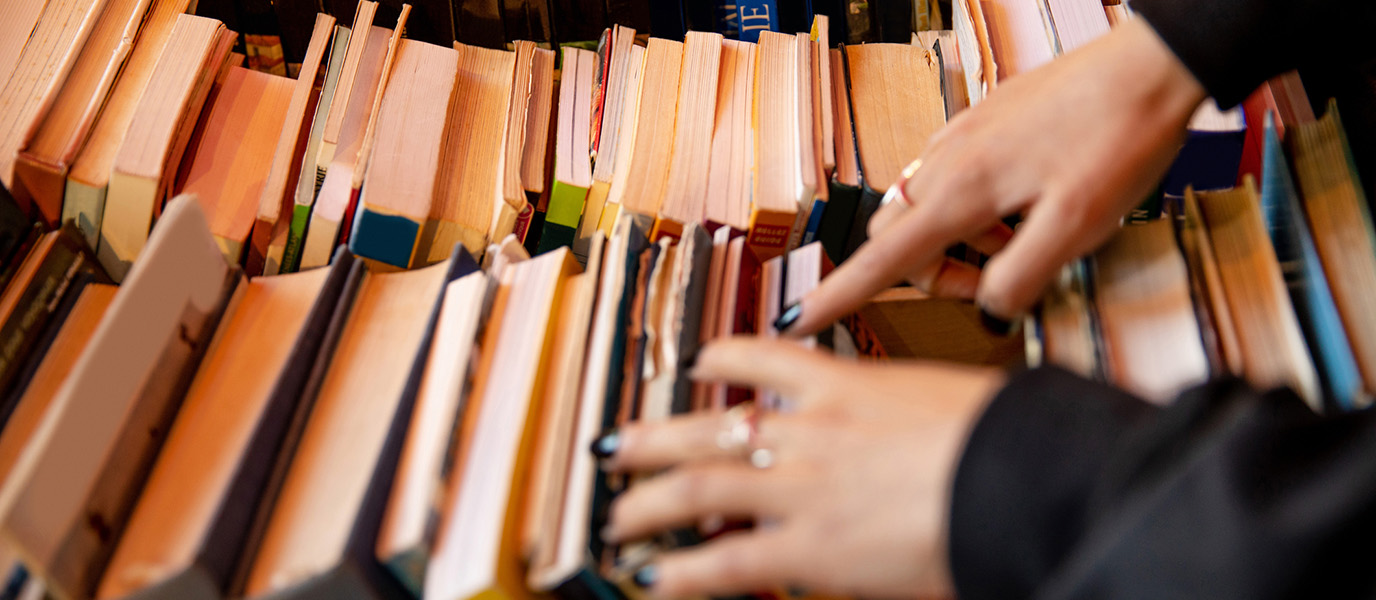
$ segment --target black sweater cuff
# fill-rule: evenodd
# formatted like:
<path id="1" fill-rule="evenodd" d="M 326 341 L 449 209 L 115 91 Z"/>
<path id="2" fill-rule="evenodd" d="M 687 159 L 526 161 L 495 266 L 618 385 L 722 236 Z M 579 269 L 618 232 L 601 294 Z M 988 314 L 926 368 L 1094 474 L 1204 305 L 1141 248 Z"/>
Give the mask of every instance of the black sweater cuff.
<path id="1" fill-rule="evenodd" d="M 1132 0 L 1131 8 L 1144 17 L 1223 109 L 1238 105 L 1262 82 L 1278 74 L 1322 61 L 1355 65 L 1372 56 L 1371 27 L 1376 24 L 1376 3 L 1368 0 Z M 1303 42 L 1289 43 L 1298 35 L 1305 38 Z"/>
<path id="2" fill-rule="evenodd" d="M 1087 503 L 1113 448 L 1123 433 L 1156 408 L 1123 392 L 1085 380 L 1056 368 L 1040 368 L 1015 375 L 989 406 L 971 434 L 954 480 L 950 526 L 950 563 L 957 590 L 962 598 L 1026 598 L 1054 567 L 1049 561 L 1059 561 L 1082 535 Z"/>

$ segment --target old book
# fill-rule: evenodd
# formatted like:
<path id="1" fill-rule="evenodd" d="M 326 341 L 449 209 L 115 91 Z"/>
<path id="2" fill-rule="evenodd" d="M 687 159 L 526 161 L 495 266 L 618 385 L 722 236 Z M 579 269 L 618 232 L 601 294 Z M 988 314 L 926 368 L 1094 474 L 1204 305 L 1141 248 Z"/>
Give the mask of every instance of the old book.
<path id="1" fill-rule="evenodd" d="M 626 187 L 631 171 L 630 166 L 635 148 L 634 140 L 636 131 L 639 126 L 640 105 L 645 73 L 646 46 L 633 46 L 627 59 L 625 96 L 619 110 L 621 124 L 618 130 L 618 140 L 614 154 L 602 156 L 594 161 L 594 187 L 589 191 L 588 208 L 601 215 L 596 227 L 605 234 L 610 234 L 621 212 L 619 204 L 610 201 L 611 190 Z M 602 164 L 620 165 L 610 175 L 609 183 L 602 184 L 597 178 Z M 604 144 L 604 155 L 608 151 Z"/>
<path id="2" fill-rule="evenodd" d="M 632 421 L 639 420 L 642 401 L 644 363 L 648 339 L 647 320 L 651 319 L 652 296 L 657 296 L 667 271 L 666 263 L 671 262 L 673 253 L 677 250 L 670 239 L 664 238 L 653 244 L 641 255 L 637 279 L 632 287 L 633 293 L 630 310 L 625 329 L 625 352 L 622 363 L 621 387 L 616 397 L 614 427 L 621 427 Z"/>
<path id="3" fill-rule="evenodd" d="M 876 45 L 846 47 L 856 143 L 864 187 L 853 220 L 847 249 L 850 253 L 868 238 L 868 224 L 884 193 L 900 179 L 902 171 L 910 162 L 921 156 L 930 137 L 945 124 L 945 108 L 941 93 L 941 65 L 934 53 L 909 45 Z"/>
<path id="4" fill-rule="evenodd" d="M 1051 364 L 1061 367 L 1087 379 L 1104 379 L 1101 364 L 1097 330 L 1087 285 L 1085 261 L 1081 260 L 1064 266 L 1058 279 L 1053 282 L 1044 296 L 1033 328 L 1027 336 L 1032 350 L 1027 351 L 1029 365 Z"/>
<path id="5" fill-rule="evenodd" d="M 1315 243 L 1359 368 L 1368 394 L 1376 393 L 1376 308 L 1370 300 L 1376 292 L 1376 240 L 1370 212 L 1335 102 L 1330 101 L 1324 117 L 1315 122 L 1295 126 L 1291 131 L 1290 144 L 1296 178 Z"/>
<path id="6" fill-rule="evenodd" d="M 86 138 L 122 65 L 132 49 L 134 38 L 149 6 L 147 2 L 135 0 L 106 1 L 82 43 L 78 42 L 69 50 L 75 55 L 63 82 L 54 88 L 50 103 L 38 114 L 16 160 L 12 190 L 23 205 L 35 206 L 39 217 L 53 227 L 60 223 L 67 171 Z"/>
<path id="7" fill-rule="evenodd" d="M 609 207 L 614 205 L 639 217 L 644 229 L 650 230 L 663 200 L 676 136 L 676 109 L 684 52 L 684 43 L 652 38 L 646 48 L 635 130 L 633 137 L 626 137 L 623 130 L 620 143 L 630 143 L 629 161 L 618 165 L 618 175 L 624 170 L 626 177 L 624 183 L 619 180 L 611 187 L 607 202 Z"/>
<path id="8" fill-rule="evenodd" d="M 501 191 L 503 202 L 496 204 L 487 236 L 488 240 L 498 240 L 516 232 L 519 220 L 529 207 L 522 179 L 522 164 L 526 142 L 526 126 L 537 48 L 533 41 L 524 40 L 515 42 L 515 68 L 512 75 L 511 96 L 508 104 L 505 123 L 501 175 Z M 516 236 L 523 239 L 523 231 Z"/>
<path id="9" fill-rule="evenodd" d="M 53 589 L 67 597 L 90 595 L 115 543 L 109 529 L 124 522 L 157 450 L 229 298 L 243 277 L 228 265 L 207 231 L 208 227 L 198 204 L 186 196 L 173 200 L 151 236 L 144 257 L 136 263 L 40 425 L 38 436 L 24 449 L 0 494 L 0 512 L 6 536 L 25 554 L 27 565 Z"/>
<path id="10" fill-rule="evenodd" d="M 543 406 L 532 452 L 529 489 L 521 522 L 521 552 L 530 564 L 526 583 L 533 588 L 538 588 L 541 575 L 557 556 L 561 517 L 571 462 L 579 449 L 573 447 L 580 408 L 579 394 L 600 280 L 605 238 L 599 234 L 593 240 L 585 271 L 569 280 L 559 311 L 555 335 L 541 401 Z"/>
<path id="11" fill-rule="evenodd" d="M 479 354 L 478 342 L 484 329 L 483 318 L 492 281 L 485 273 L 472 273 L 448 284 L 435 331 L 435 341 L 430 349 L 425 370 L 375 548 L 376 557 L 412 594 L 420 595 L 425 578 L 425 570 L 440 514 L 444 485 L 454 470 L 450 455 L 456 441 L 458 429 L 466 418 L 472 369 Z"/>
<path id="12" fill-rule="evenodd" d="M 1267 112 L 1274 113 L 1273 120 L 1277 135 L 1282 140 L 1286 139 L 1286 131 L 1297 124 L 1314 122 L 1315 116 L 1307 94 L 1297 71 L 1291 71 L 1268 80 L 1242 103 L 1245 121 L 1248 125 L 1246 132 L 1238 172 L 1239 181 L 1242 176 L 1249 174 L 1259 181 L 1264 181 L 1262 167 L 1266 137 L 1263 125 Z"/>
<path id="13" fill-rule="evenodd" d="M 1314 356 L 1325 398 L 1332 398 L 1340 408 L 1348 410 L 1364 406 L 1370 399 L 1333 295 L 1332 288 L 1317 250 L 1317 246 L 1285 156 L 1273 114 L 1267 113 L 1265 123 L 1264 174 L 1260 199 L 1262 212 L 1305 337 Z"/>
<path id="14" fill-rule="evenodd" d="M 822 216 L 825 211 L 829 190 L 825 184 L 826 174 L 819 139 L 821 135 L 819 109 L 820 95 L 817 53 L 819 49 L 807 34 L 800 33 L 795 36 L 798 56 L 800 141 L 800 169 L 803 173 L 806 186 L 812 193 L 799 202 L 799 224 L 789 242 L 789 248 L 795 248 L 815 240 Z"/>
<path id="15" fill-rule="evenodd" d="M 874 359 L 887 358 L 888 354 L 876 332 L 860 312 L 855 312 L 840 319 L 831 327 L 820 331 L 815 337 L 816 343 L 840 356 L 853 357 L 862 356 Z M 817 287 L 820 283 L 834 268 L 821 244 L 813 243 L 791 251 L 787 256 L 788 260 L 784 274 L 781 308 L 797 302 Z M 761 298 L 766 293 L 762 282 Z"/>
<path id="16" fill-rule="evenodd" d="M 725 280 L 726 261 L 732 233 L 728 228 L 719 228 L 712 234 L 711 241 L 710 260 L 707 273 L 700 319 L 698 346 L 703 346 L 719 337 L 718 322 Z M 706 410 L 711 406 L 708 395 L 710 384 L 703 382 L 694 382 L 691 389 L 693 410 Z"/>
<path id="17" fill-rule="evenodd" d="M 22 452 L 34 435 L 61 387 L 91 338 L 105 313 L 117 289 L 114 285 L 93 283 L 85 286 L 33 377 L 12 407 L 7 407 L 8 414 L 0 438 L 0 480 L 7 479 Z"/>
<path id="18" fill-rule="evenodd" d="M 754 253 L 747 248 L 745 237 L 739 237 L 729 241 L 716 319 L 717 337 L 728 337 L 738 335 L 753 335 L 761 331 L 757 308 L 761 300 L 761 265 Z M 709 390 L 710 407 L 719 410 L 753 398 L 753 389 L 727 386 L 723 383 L 714 383 Z"/>
<path id="19" fill-rule="evenodd" d="M 585 216 L 584 208 L 589 189 L 592 185 L 592 168 L 589 156 L 591 105 L 595 56 L 594 52 L 573 48 L 564 48 L 557 115 L 554 157 L 554 173 L 550 184 L 548 208 L 538 251 L 542 252 L 562 246 L 572 247 L 581 221 Z"/>
<path id="20" fill-rule="evenodd" d="M 121 281 L 147 241 L 153 218 L 159 213 L 193 129 L 214 80 L 225 61 L 235 36 L 218 21 L 182 14 L 170 35 L 164 52 L 141 100 L 116 157 L 110 179 L 97 256 L 112 278 Z"/>
<path id="21" fill-rule="evenodd" d="M 22 44 L 23 48 L 8 75 L 7 84 L 0 92 L 0 184 L 15 192 L 14 170 L 18 154 L 53 101 L 77 59 L 80 49 L 95 27 L 105 3 L 94 0 L 50 0 L 42 4 L 42 13 Z M 29 7 L 16 5 L 14 17 L 20 21 L 15 26 L 23 33 Z M 15 194 L 26 212 L 31 212 L 25 195 Z"/>
<path id="22" fill-rule="evenodd" d="M 109 178 L 121 143 L 135 115 L 139 103 L 155 71 L 156 64 L 163 52 L 179 14 L 186 12 L 189 0 L 153 0 L 137 32 L 134 44 L 81 148 L 75 157 L 68 172 L 62 208 L 62 221 L 75 221 L 90 248 L 98 248 Z"/>
<path id="23" fill-rule="evenodd" d="M 848 244 L 856 211 L 863 192 L 858 151 L 856 145 L 848 64 L 844 49 L 829 50 L 831 57 L 833 106 L 835 167 L 827 184 L 829 186 L 827 207 L 818 226 L 817 237 L 834 263 L 840 263 L 849 256 Z"/>
<path id="24" fill-rule="evenodd" d="M 363 182 L 368 170 L 376 140 L 378 120 L 385 91 L 406 31 L 406 26 L 411 10 L 410 4 L 402 4 L 399 16 L 392 31 L 382 69 L 371 104 L 369 114 L 357 154 L 356 164 L 352 170 L 349 199 L 342 214 L 338 229 L 338 243 L 342 245 L 347 244 L 354 229 L 354 220 L 358 215 L 357 209 Z"/>
<path id="25" fill-rule="evenodd" d="M 1209 377 L 1209 367 L 1192 301 L 1188 271 L 1169 221 L 1159 219 L 1145 224 L 1126 226 L 1094 254 L 1093 262 L 1094 300 L 1104 347 L 1105 368 L 1109 381 L 1149 401 L 1165 403 L 1187 388 L 1203 382 Z"/>
<path id="26" fill-rule="evenodd" d="M 722 44 L 717 101 L 714 118 L 703 220 L 710 227 L 727 227 L 743 232 L 748 230 L 751 211 L 752 181 L 751 172 L 755 158 L 753 117 L 757 45 L 733 40 L 724 40 Z"/>
<path id="27" fill-rule="evenodd" d="M 365 29 L 355 28 L 351 34 L 344 65 L 331 107 L 331 119 L 327 120 L 317 165 L 319 187 L 306 231 L 300 262 L 301 270 L 324 266 L 334 254 L 340 235 L 340 227 L 352 196 L 354 176 L 367 127 L 377 95 L 393 32 L 383 27 L 371 26 Z M 356 42 L 359 48 L 360 57 L 346 94 L 343 85 Z M 330 141 L 330 123 L 336 114 L 341 115 L 334 143 Z"/>
<path id="28" fill-rule="evenodd" d="M 224 596 L 272 469 L 272 461 L 298 403 L 303 384 L 348 275 L 348 261 L 340 261 L 331 269 L 284 276 L 255 278 L 237 290 L 208 349 L 101 580 L 97 598 L 218 598 Z"/>
<path id="29" fill-rule="evenodd" d="M 0 22 L 4 29 L 0 39 L 0 81 L 7 81 L 17 67 L 24 48 L 39 20 L 47 3 L 41 0 L 22 0 L 5 4 Z"/>
<path id="30" fill-rule="evenodd" d="M 575 252 L 585 252 L 594 232 L 609 226 L 600 222 L 611 184 L 616 175 L 620 152 L 619 143 L 623 137 L 629 140 L 633 135 L 636 111 L 632 109 L 627 120 L 627 102 L 637 107 L 643 63 L 644 47 L 634 44 L 635 30 L 618 25 L 604 33 L 604 40 L 599 46 L 599 58 L 593 102 L 591 153 L 593 157 L 593 185 L 590 189 L 585 214 L 591 216 L 582 220 L 574 246 Z"/>
<path id="31" fill-rule="evenodd" d="M 833 87 L 838 83 L 833 77 L 834 72 L 831 67 L 831 57 L 830 16 L 819 14 L 814 17 L 809 35 L 814 45 L 813 50 L 814 67 L 812 77 L 814 81 L 814 134 L 819 154 L 818 160 L 827 175 L 834 169 L 836 160 L 834 142 L 835 130 L 833 101 L 834 97 Z"/>
<path id="32" fill-rule="evenodd" d="M 593 456 L 583 450 L 614 421 L 625 353 L 625 324 L 629 315 L 634 283 L 638 277 L 640 256 L 647 246 L 645 235 L 628 215 L 620 219 L 606 245 L 588 342 L 583 378 L 580 388 L 572 454 L 557 535 L 557 546 L 552 560 L 542 561 L 539 568 L 530 574 L 533 590 L 554 591 L 562 596 L 580 593 L 595 593 L 600 588 L 594 561 L 601 554 L 602 544 L 595 534 L 604 524 L 593 508 L 610 502 L 609 490 Z"/>
<path id="33" fill-rule="evenodd" d="M 982 5 L 983 16 L 987 25 L 989 43 L 993 60 L 997 65 L 997 77 L 1000 82 L 1018 74 L 1029 71 L 1052 60 L 1055 54 L 1055 35 L 1045 3 L 1025 0 L 978 0 Z"/>
<path id="34" fill-rule="evenodd" d="M 431 211 L 442 173 L 440 159 L 450 119 L 460 55 L 454 49 L 403 39 L 396 55 L 394 70 L 388 80 L 378 118 L 377 135 L 349 248 L 356 254 L 400 267 L 409 267 L 429 264 L 430 249 L 419 247 L 421 229 Z"/>
<path id="35" fill-rule="evenodd" d="M 433 325 L 431 317 L 451 270 L 451 263 L 442 263 L 424 269 L 397 273 L 366 273 L 360 283 L 349 312 L 347 322 L 328 361 L 328 369 L 313 399 L 313 406 L 292 457 L 246 577 L 243 596 L 255 598 L 334 597 L 343 593 L 355 597 L 379 597 L 400 592 L 371 557 L 375 538 L 360 534 L 362 530 L 376 531 L 386 497 L 386 488 L 375 483 L 377 468 L 395 469 L 395 452 L 389 453 L 393 423 L 415 397 L 407 398 L 416 359 L 427 351 Z"/>
<path id="36" fill-rule="evenodd" d="M 1057 54 L 1071 51 L 1084 45 L 1096 38 L 1109 32 L 1110 25 L 1104 4 L 1098 0 L 1044 0 L 1051 24 Z"/>
<path id="37" fill-rule="evenodd" d="M 1217 354 L 1213 372 L 1224 375 L 1243 376 L 1245 367 L 1241 343 L 1224 286 L 1213 244 L 1197 198 L 1190 196 L 1179 202 L 1180 213 L 1177 217 L 1179 241 L 1191 275 L 1202 332 L 1205 336 L 1206 350 L 1213 349 Z"/>
<path id="38" fill-rule="evenodd" d="M 980 0 L 953 0 L 953 29 L 957 39 L 957 45 L 965 76 L 965 83 L 969 105 L 974 106 L 996 87 L 999 79 L 998 66 L 994 59 L 993 52 L 990 46 L 990 32 L 985 18 L 983 4 Z"/>
<path id="39" fill-rule="evenodd" d="M 658 320 L 649 323 L 654 338 L 650 341 L 646 358 L 645 406 L 657 409 L 641 411 L 646 418 L 664 418 L 671 414 L 683 414 L 691 411 L 694 407 L 692 395 L 693 385 L 688 373 L 699 350 L 705 317 L 713 251 L 712 239 L 701 225 L 692 224 L 684 233 L 680 240 L 677 253 L 666 277 Z"/>
<path id="40" fill-rule="evenodd" d="M 551 50 L 536 47 L 532 61 L 530 91 L 526 105 L 526 114 L 523 150 L 520 162 L 520 180 L 527 199 L 525 209 L 518 215 L 515 233 L 531 247 L 529 235 L 533 221 L 537 221 L 536 212 L 546 212 L 547 202 L 541 206 L 546 190 L 546 179 L 550 170 L 547 165 L 554 141 L 552 122 L 555 109 L 555 96 L 556 82 L 554 77 L 556 54 Z M 535 234 L 539 233 L 538 223 Z"/>
<path id="41" fill-rule="evenodd" d="M 291 223 L 294 192 L 302 171 L 302 160 L 308 150 L 310 134 L 319 103 L 327 70 L 323 64 L 335 38 L 335 19 L 329 15 L 318 14 L 301 67 L 298 73 L 272 156 L 271 167 L 260 195 L 245 263 L 249 275 L 275 275 L 281 272 Z M 314 168 L 307 175 L 314 177 Z"/>
<path id="42" fill-rule="evenodd" d="M 332 163 L 337 149 L 344 141 L 345 132 L 358 128 L 356 115 L 350 119 L 350 109 L 356 96 L 360 104 L 367 104 L 377 84 L 368 82 L 376 79 L 381 71 L 376 55 L 382 52 L 376 49 L 379 42 L 374 41 L 374 34 L 370 33 L 377 9 L 377 1 L 361 0 L 356 4 L 353 18 L 346 23 L 356 35 L 351 35 L 348 41 L 338 79 L 325 123 L 318 152 L 317 163 L 322 178 Z M 363 88 L 355 97 L 355 84 Z M 355 115 L 366 107 L 353 109 Z M 335 12 L 336 17 L 343 18 L 343 14 Z"/>
<path id="43" fill-rule="evenodd" d="M 1213 246 L 1223 287 L 1241 346 L 1245 378 L 1260 389 L 1287 384 L 1315 410 L 1320 409 L 1320 391 L 1314 366 L 1295 315 L 1274 250 L 1269 241 L 1253 184 L 1247 178 L 1243 187 L 1224 191 L 1196 193 L 1187 188 L 1186 198 L 1196 197 Z"/>
<path id="44" fill-rule="evenodd" d="M 212 234 L 230 264 L 239 264 L 243 259 L 264 186 L 272 168 L 272 161 L 281 128 L 292 100 L 294 82 L 287 78 L 231 65 L 224 81 L 216 86 L 206 107 L 203 125 L 188 151 L 188 173 L 176 194 L 195 194 L 210 220 Z"/>
<path id="45" fill-rule="evenodd" d="M 942 84 L 943 96 L 946 103 L 946 115 L 948 122 L 960 111 L 969 106 L 969 101 L 965 84 L 965 74 L 962 62 L 957 38 L 954 31 L 950 30 L 924 31 L 915 34 L 915 43 L 937 54 L 942 65 Z"/>
<path id="46" fill-rule="evenodd" d="M 323 178 L 318 168 L 319 150 L 342 70 L 347 46 L 352 32 L 349 28 L 337 24 L 330 47 L 329 60 L 313 117 L 306 147 L 302 155 L 299 173 L 292 195 L 294 199 L 290 227 L 282 258 L 281 271 L 290 273 L 299 270 L 312 209 Z"/>
<path id="47" fill-rule="evenodd" d="M 802 89 L 798 40 L 794 36 L 764 31 L 759 38 L 754 109 L 756 170 L 748 242 L 754 252 L 764 260 L 788 251 L 788 245 L 801 226 L 799 222 L 802 203 L 811 202 L 815 187 L 815 174 L 810 164 L 805 169 L 801 158 L 805 150 L 811 153 L 811 143 L 803 148 L 801 96 L 811 91 Z M 806 117 L 808 137 L 811 133 L 811 117 L 809 113 Z"/>
<path id="48" fill-rule="evenodd" d="M 509 597 L 527 596 L 519 545 L 519 519 L 522 515 L 529 460 L 542 393 L 540 375 L 548 361 L 557 311 L 570 278 L 580 270 L 568 249 L 559 249 L 531 260 L 515 264 L 503 273 L 497 296 L 506 295 L 504 312 L 493 315 L 493 322 L 501 324 L 489 330 L 483 342 L 494 353 L 486 376 L 475 384 L 471 416 L 476 420 L 468 451 L 459 457 L 431 562 L 427 570 L 424 591 L 428 598 L 470 599 L 499 594 Z"/>
<path id="49" fill-rule="evenodd" d="M 107 281 L 91 254 L 81 241 L 74 227 L 68 226 L 60 230 L 44 233 L 35 241 L 32 248 L 18 265 L 0 297 L 0 393 L 8 393 L 19 380 L 31 353 L 35 348 L 73 281 L 80 273 L 96 273 L 100 282 Z"/>
<path id="50" fill-rule="evenodd" d="M 450 118 L 453 130 L 449 132 L 440 162 L 443 173 L 421 237 L 421 246 L 428 249 L 426 260 L 459 242 L 473 254 L 481 254 L 491 240 L 487 237 L 492 227 L 493 217 L 504 202 L 505 127 L 512 100 L 513 75 L 516 67 L 516 53 L 464 45 L 456 46 L 459 56 L 459 66 Z"/>
<path id="51" fill-rule="evenodd" d="M 719 74 L 722 63 L 723 36 L 713 33 L 689 32 L 683 46 L 681 74 L 677 92 L 677 107 L 670 159 L 662 200 L 658 209 L 651 236 L 680 236 L 687 225 L 703 223 L 709 182 L 708 176 L 712 155 L 712 146 L 718 95 Z M 667 138 L 660 144 L 669 145 Z"/>

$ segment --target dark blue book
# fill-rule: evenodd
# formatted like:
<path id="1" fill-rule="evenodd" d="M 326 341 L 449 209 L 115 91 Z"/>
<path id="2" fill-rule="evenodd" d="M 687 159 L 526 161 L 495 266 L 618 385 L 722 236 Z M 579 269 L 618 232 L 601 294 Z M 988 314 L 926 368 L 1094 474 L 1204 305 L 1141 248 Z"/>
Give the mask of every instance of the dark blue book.
<path id="1" fill-rule="evenodd" d="M 736 5 L 740 40 L 754 43 L 758 42 L 760 33 L 766 31 L 781 31 L 780 27 L 778 6 L 775 0 L 737 0 Z"/>
<path id="2" fill-rule="evenodd" d="M 1273 116 L 1268 111 L 1265 120 L 1263 163 L 1260 200 L 1262 212 L 1300 324 L 1317 366 L 1325 398 L 1331 399 L 1339 409 L 1349 410 L 1363 404 L 1363 382 L 1312 236 L 1309 224 L 1273 123 Z"/>

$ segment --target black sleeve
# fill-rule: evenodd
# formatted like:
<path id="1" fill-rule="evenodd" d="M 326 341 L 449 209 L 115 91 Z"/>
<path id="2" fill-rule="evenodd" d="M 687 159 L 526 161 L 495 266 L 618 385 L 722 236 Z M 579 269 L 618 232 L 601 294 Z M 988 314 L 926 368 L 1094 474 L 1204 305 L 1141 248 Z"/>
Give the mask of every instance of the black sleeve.
<path id="1" fill-rule="evenodd" d="M 1236 380 L 1214 382 L 1187 392 L 1171 407 L 1159 410 L 1116 390 L 1052 369 L 1038 369 L 1016 376 L 991 404 L 972 433 L 957 472 L 953 490 L 950 529 L 950 565 L 961 599 L 1008 599 L 1372 597 L 1376 575 L 1370 564 L 1376 539 L 1376 413 L 1366 412 L 1319 418 L 1287 389 L 1258 394 Z"/>
<path id="2" fill-rule="evenodd" d="M 1286 71 L 1327 61 L 1355 65 L 1376 55 L 1376 45 L 1370 40 L 1376 28 L 1376 3 L 1369 0 L 1131 0 L 1132 9 L 1142 15 L 1223 108 L 1235 106 L 1265 80 Z"/>

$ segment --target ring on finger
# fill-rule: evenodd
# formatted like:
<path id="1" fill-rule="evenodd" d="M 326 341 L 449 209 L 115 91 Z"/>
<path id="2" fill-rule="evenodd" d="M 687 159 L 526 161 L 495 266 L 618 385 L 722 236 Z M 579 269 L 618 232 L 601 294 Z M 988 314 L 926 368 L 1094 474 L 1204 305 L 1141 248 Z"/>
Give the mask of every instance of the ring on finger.
<path id="1" fill-rule="evenodd" d="M 725 413 L 723 428 L 717 433 L 717 444 L 720 449 L 748 460 L 754 467 L 762 469 L 768 468 L 774 464 L 774 452 L 760 444 L 758 428 L 761 411 L 753 402 L 747 402 L 731 408 Z"/>
<path id="2" fill-rule="evenodd" d="M 913 207 L 914 203 L 906 194 L 905 187 L 907 183 L 918 171 L 922 164 L 922 159 L 917 159 L 902 170 L 900 179 L 889 188 L 880 203 L 881 207 L 897 202 L 909 208 Z"/>

